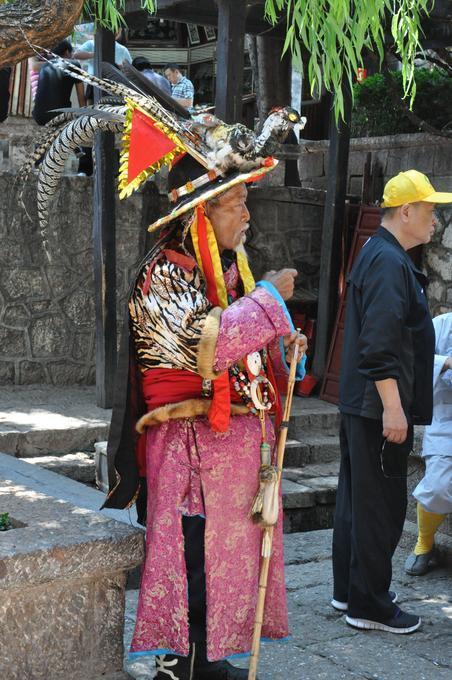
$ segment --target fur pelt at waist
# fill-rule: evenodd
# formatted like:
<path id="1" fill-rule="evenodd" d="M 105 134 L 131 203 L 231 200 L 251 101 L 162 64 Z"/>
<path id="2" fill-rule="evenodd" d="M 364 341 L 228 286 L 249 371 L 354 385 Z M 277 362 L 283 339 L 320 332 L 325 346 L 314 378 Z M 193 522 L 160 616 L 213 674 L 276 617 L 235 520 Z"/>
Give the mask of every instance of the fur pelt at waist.
<path id="1" fill-rule="evenodd" d="M 159 407 L 147 413 L 139 419 L 136 425 L 136 430 L 141 434 L 145 427 L 149 427 L 163 423 L 169 420 L 178 419 L 190 418 L 198 416 L 207 416 L 211 404 L 211 400 L 203 399 L 189 399 L 178 403 L 174 403 Z M 247 415 L 250 411 L 245 405 L 231 403 L 231 415 Z"/>

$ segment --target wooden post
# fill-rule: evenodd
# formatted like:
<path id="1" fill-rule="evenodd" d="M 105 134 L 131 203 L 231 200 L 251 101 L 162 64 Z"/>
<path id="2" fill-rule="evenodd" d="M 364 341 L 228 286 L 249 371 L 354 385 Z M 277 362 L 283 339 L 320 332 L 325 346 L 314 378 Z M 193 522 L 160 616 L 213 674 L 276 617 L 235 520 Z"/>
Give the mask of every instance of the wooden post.
<path id="1" fill-rule="evenodd" d="M 344 120 L 340 119 L 337 125 L 332 110 L 330 116 L 330 138 L 326 196 L 322 232 L 322 244 L 321 249 L 317 328 L 315 352 L 312 370 L 317 377 L 323 377 L 338 301 L 338 284 L 341 265 L 341 240 L 345 211 L 345 204 L 347 185 L 349 149 L 350 141 L 351 104 L 351 95 L 348 86 L 344 85 Z"/>
<path id="2" fill-rule="evenodd" d="M 97 132 L 94 144 L 95 165 L 93 201 L 93 239 L 96 324 L 96 398 L 98 407 L 107 408 L 112 407 L 114 382 L 116 367 L 117 343 L 116 316 L 116 254 L 115 231 L 115 185 L 117 170 L 117 160 L 114 148 L 114 133 Z M 95 46 L 94 69 L 96 75 L 101 75 L 101 61 L 114 62 L 115 40 L 114 34 L 102 28 L 98 28 L 95 37 Z M 94 88 L 94 100 L 96 103 L 102 95 L 97 88 Z"/>
<path id="3" fill-rule="evenodd" d="M 217 0 L 218 8 L 217 72 L 216 83 L 215 114 L 221 119 L 228 123 L 240 122 L 242 117 L 243 74 L 244 64 L 244 45 L 246 10 L 246 3 L 233 0 Z"/>

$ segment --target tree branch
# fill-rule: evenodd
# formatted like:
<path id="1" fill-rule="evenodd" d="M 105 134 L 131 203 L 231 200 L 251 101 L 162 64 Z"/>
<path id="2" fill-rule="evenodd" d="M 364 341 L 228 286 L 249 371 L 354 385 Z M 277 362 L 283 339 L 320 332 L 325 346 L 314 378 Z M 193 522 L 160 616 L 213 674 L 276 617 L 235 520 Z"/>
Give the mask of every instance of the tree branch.
<path id="1" fill-rule="evenodd" d="M 440 58 L 435 57 L 427 53 L 423 54 L 416 55 L 421 59 L 425 59 L 424 60 L 437 66 L 447 73 L 447 74 L 452 75 L 452 61 L 450 65 L 444 61 Z"/>
<path id="2" fill-rule="evenodd" d="M 420 129 L 433 135 L 444 137 L 448 139 L 452 139 L 452 132 L 443 131 L 431 125 L 426 121 L 422 119 L 416 114 L 410 110 L 408 104 L 402 99 L 391 75 L 387 62 L 386 53 L 382 64 L 382 72 L 389 92 L 394 103 L 398 108 L 403 110 L 404 113 L 411 122 Z"/>
<path id="3" fill-rule="evenodd" d="M 33 50 L 27 42 L 50 48 L 70 34 L 79 18 L 84 4 L 84 0 L 17 0 L 17 2 L 0 5 L 0 67 L 13 65 L 34 54 Z"/>

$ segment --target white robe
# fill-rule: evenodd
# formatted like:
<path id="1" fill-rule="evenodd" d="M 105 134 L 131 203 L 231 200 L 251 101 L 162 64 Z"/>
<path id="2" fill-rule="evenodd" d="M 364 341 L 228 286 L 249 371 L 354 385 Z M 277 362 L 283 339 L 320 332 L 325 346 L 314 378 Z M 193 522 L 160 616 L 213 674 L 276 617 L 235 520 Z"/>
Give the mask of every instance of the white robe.
<path id="1" fill-rule="evenodd" d="M 447 313 L 436 317 L 433 321 L 436 337 L 433 383 L 433 416 L 432 425 L 425 427 L 422 456 L 436 455 L 445 456 L 452 456 L 452 370 L 449 369 L 442 373 L 441 371 L 447 358 L 452 356 L 452 313 Z"/>
<path id="2" fill-rule="evenodd" d="M 433 320 L 436 339 L 433 384 L 433 417 L 432 424 L 425 429 L 422 454 L 425 460 L 426 466 L 425 475 L 415 489 L 413 495 L 424 508 L 432 513 L 446 514 L 452 512 L 452 370 L 448 369 L 441 374 L 446 358 L 452 356 L 452 312 L 437 317 Z"/>

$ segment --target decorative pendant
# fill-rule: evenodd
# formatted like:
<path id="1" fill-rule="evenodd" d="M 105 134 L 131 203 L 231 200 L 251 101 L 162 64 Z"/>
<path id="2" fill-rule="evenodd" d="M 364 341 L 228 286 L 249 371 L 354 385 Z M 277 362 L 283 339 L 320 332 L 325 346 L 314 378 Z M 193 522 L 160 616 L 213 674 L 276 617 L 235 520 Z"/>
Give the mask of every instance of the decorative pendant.
<path id="1" fill-rule="evenodd" d="M 256 377 L 261 373 L 262 369 L 262 359 L 260 353 L 256 351 L 248 354 L 245 360 L 246 365 L 248 370 L 250 374 Z"/>
<path id="2" fill-rule="evenodd" d="M 273 401 L 276 397 L 274 389 L 270 381 L 266 377 L 258 375 L 250 384 L 250 394 L 254 407 L 258 410 L 270 410 L 272 406 Z M 269 398 L 269 389 L 272 398 Z"/>

